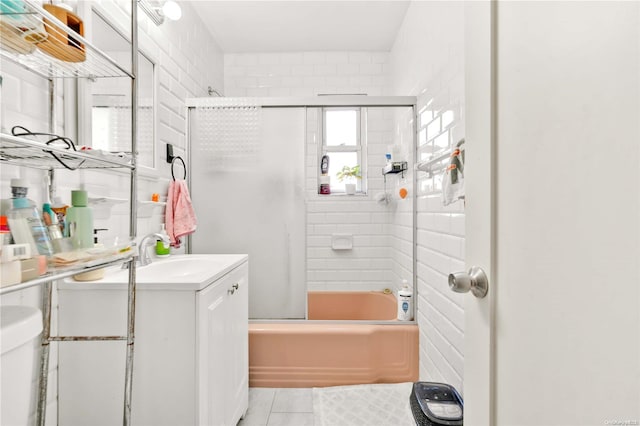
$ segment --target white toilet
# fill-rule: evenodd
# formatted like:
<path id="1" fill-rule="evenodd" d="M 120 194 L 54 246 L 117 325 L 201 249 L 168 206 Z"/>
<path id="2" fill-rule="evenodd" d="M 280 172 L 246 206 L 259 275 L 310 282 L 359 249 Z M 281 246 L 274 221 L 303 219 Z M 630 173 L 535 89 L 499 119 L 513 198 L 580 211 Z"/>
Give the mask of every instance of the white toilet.
<path id="1" fill-rule="evenodd" d="M 0 424 L 10 426 L 28 424 L 30 415 L 35 409 L 36 381 L 37 362 L 36 351 L 40 342 L 37 338 L 42 330 L 42 312 L 36 308 L 24 306 L 1 306 L 0 313 L 1 387 Z"/>

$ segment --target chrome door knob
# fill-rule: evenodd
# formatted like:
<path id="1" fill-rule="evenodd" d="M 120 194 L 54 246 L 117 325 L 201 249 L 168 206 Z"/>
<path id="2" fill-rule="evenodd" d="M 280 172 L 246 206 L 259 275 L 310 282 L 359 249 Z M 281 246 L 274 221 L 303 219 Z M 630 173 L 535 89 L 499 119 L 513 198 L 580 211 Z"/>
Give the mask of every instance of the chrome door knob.
<path id="1" fill-rule="evenodd" d="M 486 274 L 480 267 L 475 266 L 470 268 L 468 273 L 464 272 L 458 272 L 449 274 L 448 281 L 450 289 L 455 292 L 462 293 L 466 293 L 470 291 L 476 298 L 484 298 L 488 292 L 488 280 Z"/>

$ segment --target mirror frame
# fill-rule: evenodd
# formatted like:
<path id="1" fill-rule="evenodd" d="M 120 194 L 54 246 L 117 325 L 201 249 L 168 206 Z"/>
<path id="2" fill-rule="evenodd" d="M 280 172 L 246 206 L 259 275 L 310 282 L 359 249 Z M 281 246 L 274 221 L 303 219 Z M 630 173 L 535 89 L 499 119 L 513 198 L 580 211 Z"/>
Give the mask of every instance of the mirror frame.
<path id="1" fill-rule="evenodd" d="M 153 66 L 153 86 L 152 91 L 153 99 L 152 103 L 153 111 L 153 167 L 137 164 L 138 174 L 143 177 L 150 177 L 155 178 L 160 176 L 160 155 L 158 147 L 159 111 L 158 91 L 159 83 L 159 70 L 160 66 L 158 56 L 151 53 L 154 49 L 151 40 L 140 32 L 138 43 L 138 53 L 146 57 Z M 91 1 L 89 2 L 78 2 L 78 13 L 85 22 L 85 37 L 93 43 L 93 13 L 98 15 L 117 33 L 130 43 L 130 29 L 126 25 L 130 18 L 124 15 L 118 6 L 110 2 L 104 3 Z M 93 103 L 92 98 L 91 81 L 84 79 L 77 79 L 77 123 L 78 141 L 92 141 L 92 111 Z M 126 23 L 123 23 L 123 18 L 126 18 Z"/>

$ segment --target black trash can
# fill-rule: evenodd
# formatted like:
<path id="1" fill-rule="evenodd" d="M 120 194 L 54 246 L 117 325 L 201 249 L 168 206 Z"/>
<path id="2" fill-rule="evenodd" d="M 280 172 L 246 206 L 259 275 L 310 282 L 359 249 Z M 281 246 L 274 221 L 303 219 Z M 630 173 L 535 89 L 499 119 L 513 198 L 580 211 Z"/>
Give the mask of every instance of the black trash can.
<path id="1" fill-rule="evenodd" d="M 410 397 L 410 404 L 412 413 L 417 426 L 459 426 L 463 425 L 463 400 L 455 388 L 447 384 L 430 382 L 415 382 Z"/>

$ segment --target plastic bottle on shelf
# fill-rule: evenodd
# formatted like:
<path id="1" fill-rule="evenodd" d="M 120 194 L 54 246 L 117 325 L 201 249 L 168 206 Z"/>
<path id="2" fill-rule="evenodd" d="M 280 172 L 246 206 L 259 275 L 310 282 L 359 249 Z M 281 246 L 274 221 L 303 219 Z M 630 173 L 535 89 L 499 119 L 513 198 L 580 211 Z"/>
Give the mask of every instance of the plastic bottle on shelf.
<path id="1" fill-rule="evenodd" d="M 157 241 L 156 244 L 156 255 L 159 257 L 168 257 L 170 254 L 170 244 L 166 244 L 162 241 Z M 165 224 L 162 224 L 160 234 L 164 236 L 168 239 L 169 239 L 169 237 L 167 233 L 165 228 Z"/>
<path id="2" fill-rule="evenodd" d="M 54 197 L 54 204 L 51 208 L 53 212 L 56 216 L 58 225 L 63 235 L 66 234 L 66 212 L 69 207 L 61 201 L 60 197 Z"/>
<path id="3" fill-rule="evenodd" d="M 412 290 L 409 288 L 407 280 L 402 280 L 402 288 L 398 292 L 398 314 L 397 318 L 401 321 L 409 321 L 413 320 L 413 312 L 412 303 L 413 297 Z"/>
<path id="4" fill-rule="evenodd" d="M 65 251 L 63 244 L 63 234 L 60 228 L 58 221 L 57 216 L 53 211 L 49 203 L 43 203 L 43 219 L 44 223 L 47 228 L 52 245 L 54 253 Z"/>
<path id="5" fill-rule="evenodd" d="M 52 246 L 47 229 L 43 223 L 41 216 L 33 201 L 27 199 L 28 185 L 25 179 L 11 179 L 12 201 L 12 207 L 8 215 L 8 223 L 14 242 L 20 244 L 29 244 L 32 249 L 32 253 L 37 253 L 47 256 L 51 256 L 53 252 Z"/>
<path id="6" fill-rule="evenodd" d="M 88 206 L 88 196 L 87 191 L 83 190 L 71 190 L 72 206 L 67 209 L 66 217 L 67 223 L 66 232 L 67 230 L 67 236 L 71 238 L 73 249 L 85 249 L 93 247 L 93 214 L 92 209 Z"/>

